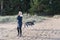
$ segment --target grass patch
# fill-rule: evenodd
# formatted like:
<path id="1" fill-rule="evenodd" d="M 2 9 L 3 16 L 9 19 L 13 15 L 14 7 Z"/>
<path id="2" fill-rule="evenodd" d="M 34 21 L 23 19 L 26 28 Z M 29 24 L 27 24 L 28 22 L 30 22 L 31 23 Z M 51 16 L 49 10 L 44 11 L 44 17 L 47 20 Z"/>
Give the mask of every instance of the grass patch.
<path id="1" fill-rule="evenodd" d="M 23 22 L 25 22 L 35 20 L 37 22 L 39 22 L 46 19 L 46 17 L 38 16 L 34 15 L 34 16 L 24 14 L 23 17 Z M 12 22 L 17 22 L 17 15 L 13 16 L 0 16 L 0 23 Z"/>

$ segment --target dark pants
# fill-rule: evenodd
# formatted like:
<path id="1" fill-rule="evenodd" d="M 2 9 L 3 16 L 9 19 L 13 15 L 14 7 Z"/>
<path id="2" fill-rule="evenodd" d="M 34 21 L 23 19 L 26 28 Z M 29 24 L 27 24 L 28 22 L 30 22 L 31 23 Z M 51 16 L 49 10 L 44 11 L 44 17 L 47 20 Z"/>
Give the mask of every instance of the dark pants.
<path id="1" fill-rule="evenodd" d="M 18 34 L 19 35 L 21 36 L 22 34 L 22 24 L 19 24 L 17 28 Z"/>

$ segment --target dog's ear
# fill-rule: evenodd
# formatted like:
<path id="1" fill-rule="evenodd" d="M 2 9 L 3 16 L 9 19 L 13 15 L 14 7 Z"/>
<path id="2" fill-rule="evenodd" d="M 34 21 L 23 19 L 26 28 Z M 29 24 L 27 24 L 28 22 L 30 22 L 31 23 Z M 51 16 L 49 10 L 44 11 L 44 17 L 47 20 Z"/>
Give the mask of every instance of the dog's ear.
<path id="1" fill-rule="evenodd" d="M 36 22 L 36 20 L 33 20 L 33 22 Z"/>

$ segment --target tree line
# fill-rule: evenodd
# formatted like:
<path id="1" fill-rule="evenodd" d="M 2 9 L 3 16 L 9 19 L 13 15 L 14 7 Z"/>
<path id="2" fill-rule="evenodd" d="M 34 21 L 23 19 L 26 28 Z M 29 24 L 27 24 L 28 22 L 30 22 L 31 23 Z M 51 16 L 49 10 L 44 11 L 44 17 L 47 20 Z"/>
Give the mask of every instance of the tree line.
<path id="1" fill-rule="evenodd" d="M 23 13 L 28 13 L 32 15 L 34 14 L 39 15 L 49 15 L 60 14 L 60 0 L 0 0 L 0 15 L 16 15 L 20 9 Z"/>

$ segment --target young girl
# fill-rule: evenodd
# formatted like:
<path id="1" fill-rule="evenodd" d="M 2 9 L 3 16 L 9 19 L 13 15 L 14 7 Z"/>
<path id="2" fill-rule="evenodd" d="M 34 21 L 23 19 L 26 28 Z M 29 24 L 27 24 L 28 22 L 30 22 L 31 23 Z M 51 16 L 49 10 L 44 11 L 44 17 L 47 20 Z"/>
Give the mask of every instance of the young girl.
<path id="1" fill-rule="evenodd" d="M 22 18 L 23 16 L 21 11 L 19 11 L 17 18 L 18 22 L 17 31 L 18 32 L 18 36 L 20 36 L 21 38 L 22 34 Z"/>

